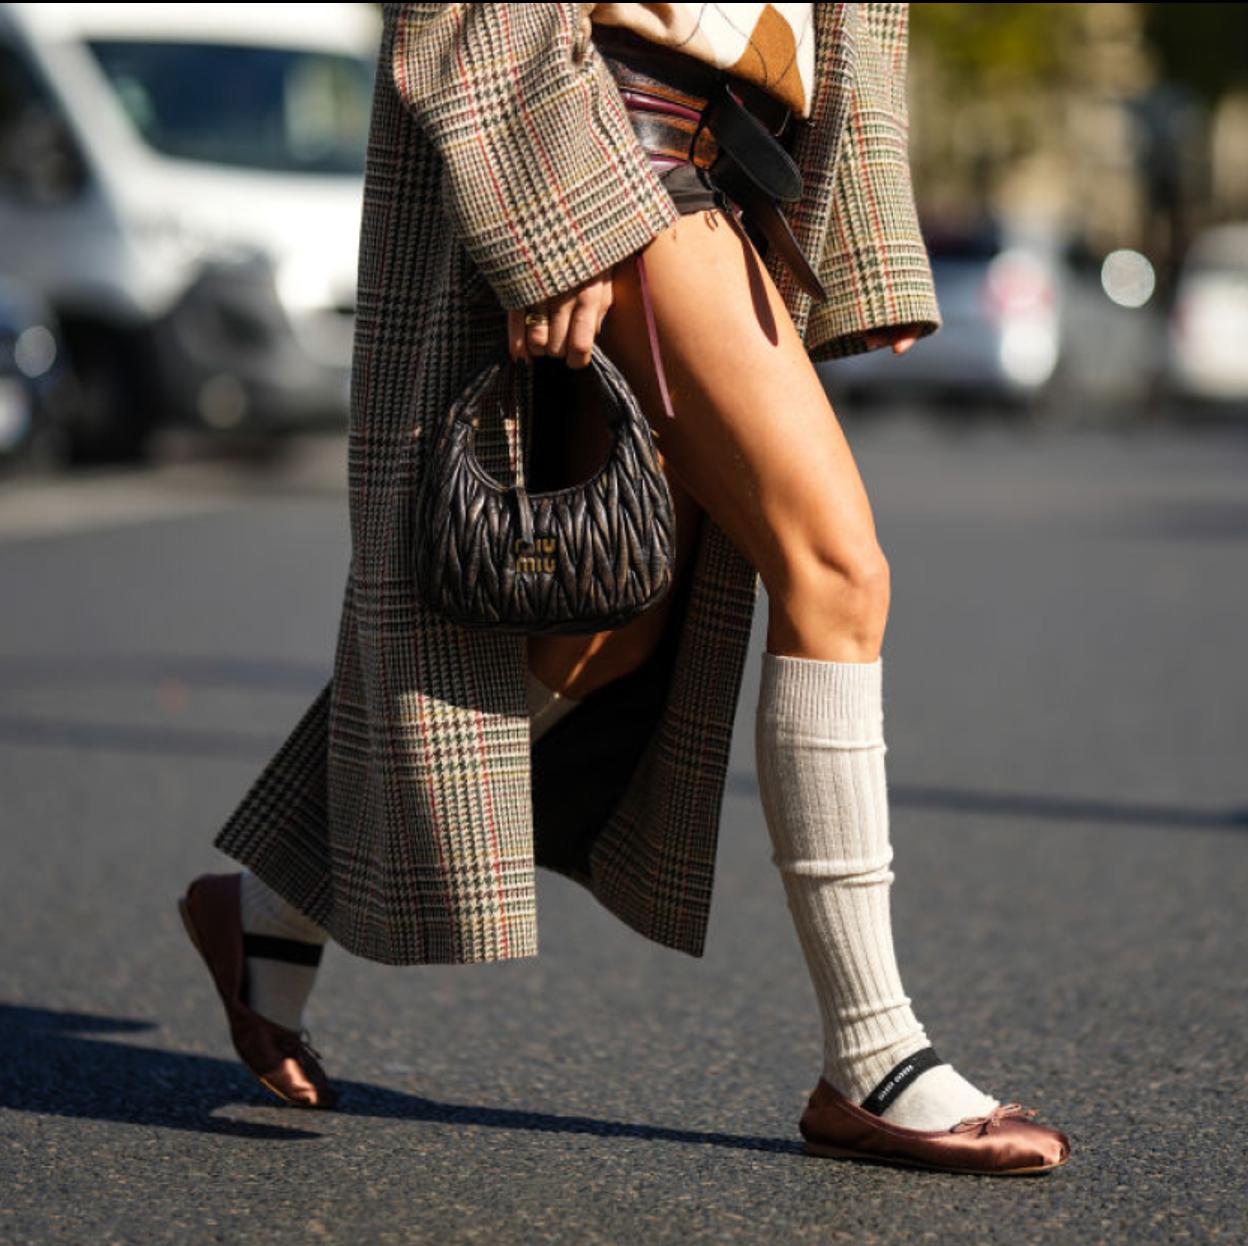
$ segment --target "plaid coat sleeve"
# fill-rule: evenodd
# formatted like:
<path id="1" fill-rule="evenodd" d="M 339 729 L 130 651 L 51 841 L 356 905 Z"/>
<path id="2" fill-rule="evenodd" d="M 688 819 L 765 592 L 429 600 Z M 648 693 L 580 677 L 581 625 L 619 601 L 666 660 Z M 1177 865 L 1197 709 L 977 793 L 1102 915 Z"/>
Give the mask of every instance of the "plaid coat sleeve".
<path id="1" fill-rule="evenodd" d="M 441 198 L 448 220 L 505 309 L 519 308 L 574 289 L 637 250 L 678 219 L 678 213 L 636 137 L 610 73 L 594 45 L 580 3 L 455 3 L 401 5 L 391 67 L 397 92 L 441 156 Z"/>
<path id="2" fill-rule="evenodd" d="M 853 46 L 854 72 L 836 177 L 829 233 L 820 271 L 830 298 L 812 308 L 808 339 L 814 361 L 861 353 L 869 348 L 864 338 L 867 331 L 913 324 L 921 337 L 935 331 L 941 323 L 928 257 L 915 210 L 909 163 L 907 93 L 908 3 L 871 3 L 854 6 L 858 11 Z"/>

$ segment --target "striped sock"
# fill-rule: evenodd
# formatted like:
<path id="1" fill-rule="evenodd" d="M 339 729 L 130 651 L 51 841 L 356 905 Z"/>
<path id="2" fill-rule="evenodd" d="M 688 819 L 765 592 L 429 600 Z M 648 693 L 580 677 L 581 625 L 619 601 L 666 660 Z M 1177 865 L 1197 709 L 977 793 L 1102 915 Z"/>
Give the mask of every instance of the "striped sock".
<path id="1" fill-rule="evenodd" d="M 249 871 L 243 871 L 240 894 L 246 967 L 245 996 L 249 1007 L 270 1021 L 297 1032 L 303 1028 L 303 1009 L 314 985 L 327 934 Z"/>

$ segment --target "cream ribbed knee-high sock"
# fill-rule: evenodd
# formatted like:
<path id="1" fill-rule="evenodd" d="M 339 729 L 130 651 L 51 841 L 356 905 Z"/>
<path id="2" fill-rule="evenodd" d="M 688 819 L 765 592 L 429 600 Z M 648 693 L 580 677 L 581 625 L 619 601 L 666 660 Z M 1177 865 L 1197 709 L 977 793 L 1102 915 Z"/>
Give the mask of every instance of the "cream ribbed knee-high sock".
<path id="1" fill-rule="evenodd" d="M 892 873 L 883 739 L 882 664 L 821 661 L 764 653 L 756 726 L 756 754 L 762 804 L 789 905 L 816 992 L 824 1029 L 824 1078 L 841 1093 L 896 1124 L 915 1129 L 945 1130 L 969 1116 L 985 1114 L 997 1104 L 936 1058 L 903 990 L 894 954 L 889 901 Z"/>
<path id="2" fill-rule="evenodd" d="M 248 1005 L 261 1015 L 278 1024 L 297 1031 L 302 1028 L 302 1013 L 314 984 L 327 933 L 250 872 L 243 871 L 240 894 L 246 963 L 246 993 Z M 565 715 L 581 703 L 554 691 L 530 673 L 527 690 L 532 738 L 534 743 Z"/>
<path id="3" fill-rule="evenodd" d="M 240 896 L 246 967 L 245 993 L 248 1006 L 269 1020 L 297 1032 L 302 1029 L 302 1013 L 314 982 L 328 934 L 249 871 L 244 871 L 241 878 Z"/>

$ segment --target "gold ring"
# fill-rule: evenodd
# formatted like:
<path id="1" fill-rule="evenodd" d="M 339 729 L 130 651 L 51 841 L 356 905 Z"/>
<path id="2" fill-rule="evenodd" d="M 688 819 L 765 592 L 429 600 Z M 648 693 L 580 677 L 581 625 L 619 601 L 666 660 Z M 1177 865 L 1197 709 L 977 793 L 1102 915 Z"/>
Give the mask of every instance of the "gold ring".
<path id="1" fill-rule="evenodd" d="M 549 315 L 544 311 L 530 311 L 525 314 L 524 323 L 529 326 L 549 323 Z"/>

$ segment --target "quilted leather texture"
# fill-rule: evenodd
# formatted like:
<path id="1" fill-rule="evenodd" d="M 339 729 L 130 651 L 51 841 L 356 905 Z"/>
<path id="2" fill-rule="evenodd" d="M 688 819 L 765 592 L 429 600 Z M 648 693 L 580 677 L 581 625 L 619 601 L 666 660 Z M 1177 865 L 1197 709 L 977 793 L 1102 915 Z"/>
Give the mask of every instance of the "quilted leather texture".
<path id="1" fill-rule="evenodd" d="M 650 429 L 628 384 L 596 344 L 588 367 L 608 399 L 613 438 L 606 462 L 586 481 L 564 489 L 529 494 L 522 485 L 505 486 L 484 471 L 474 451 L 474 436 L 483 413 L 496 398 L 496 386 L 515 381 L 505 370 L 525 366 L 506 359 L 483 369 L 451 406 L 427 464 L 414 512 L 417 590 L 427 606 L 462 626 L 525 634 L 595 632 L 619 626 L 659 601 L 671 587 L 676 529 L 671 494 L 657 458 Z"/>

